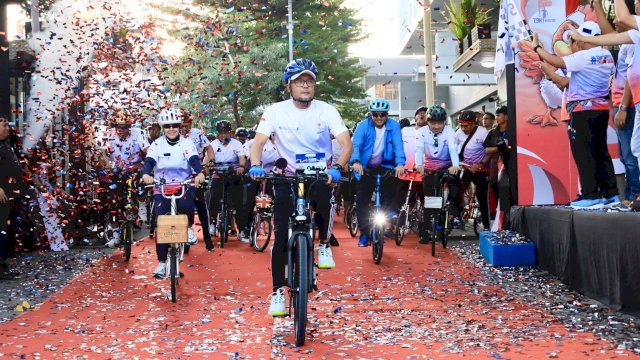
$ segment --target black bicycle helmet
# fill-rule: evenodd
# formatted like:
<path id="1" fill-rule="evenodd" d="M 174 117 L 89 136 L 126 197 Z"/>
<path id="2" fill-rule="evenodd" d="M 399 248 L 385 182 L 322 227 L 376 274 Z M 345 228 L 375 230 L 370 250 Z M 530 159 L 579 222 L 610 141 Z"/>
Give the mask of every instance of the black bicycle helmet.
<path id="1" fill-rule="evenodd" d="M 236 129 L 235 134 L 238 137 L 248 137 L 248 133 L 247 129 L 243 127 L 240 127 Z"/>
<path id="2" fill-rule="evenodd" d="M 458 120 L 460 123 L 465 122 L 471 122 L 475 123 L 476 121 L 476 113 L 473 111 L 468 111 L 468 110 L 460 113 Z"/>
<path id="3" fill-rule="evenodd" d="M 248 129 L 247 132 L 247 139 L 250 140 L 254 138 L 255 138 L 256 132 L 254 129 Z"/>
<path id="4" fill-rule="evenodd" d="M 411 126 L 410 120 L 408 118 L 404 118 L 399 121 L 401 129 Z"/>
<path id="5" fill-rule="evenodd" d="M 427 120 L 438 121 L 445 121 L 447 117 L 447 114 L 445 109 L 438 105 L 432 105 L 427 111 Z"/>
<path id="6" fill-rule="evenodd" d="M 230 122 L 226 120 L 222 120 L 216 123 L 216 129 L 218 133 L 225 133 L 230 132 L 232 131 L 232 127 Z"/>

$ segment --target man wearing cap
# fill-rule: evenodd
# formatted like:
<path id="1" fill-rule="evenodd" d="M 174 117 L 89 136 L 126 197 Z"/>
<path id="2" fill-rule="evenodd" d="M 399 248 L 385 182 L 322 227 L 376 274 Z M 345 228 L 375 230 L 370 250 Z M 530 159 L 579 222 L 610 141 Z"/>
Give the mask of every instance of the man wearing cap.
<path id="1" fill-rule="evenodd" d="M 579 51 L 564 57 L 555 56 L 546 51 L 540 44 L 537 33 L 534 33 L 533 44 L 534 50 L 543 61 L 557 68 L 565 69 L 571 73 L 567 94 L 567 102 L 566 109 L 570 116 L 569 127 L 569 135 L 571 150 L 578 169 L 582 194 L 581 199 L 571 202 L 573 208 L 600 208 L 605 205 L 616 204 L 620 202 L 612 161 L 607 146 L 607 133 L 609 117 L 609 81 L 615 70 L 614 60 L 610 52 L 604 48 L 581 41 L 576 41 Z M 583 36 L 598 36 L 602 33 L 597 23 L 586 21 L 576 30 Z"/>

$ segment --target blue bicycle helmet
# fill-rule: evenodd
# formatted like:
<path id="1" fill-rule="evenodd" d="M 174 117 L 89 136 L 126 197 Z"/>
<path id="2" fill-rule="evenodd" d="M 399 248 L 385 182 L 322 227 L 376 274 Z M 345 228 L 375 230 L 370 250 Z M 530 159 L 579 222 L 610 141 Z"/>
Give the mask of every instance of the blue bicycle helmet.
<path id="1" fill-rule="evenodd" d="M 288 84 L 290 80 L 293 80 L 303 73 L 307 73 L 312 76 L 315 80 L 318 74 L 318 70 L 315 64 L 311 60 L 302 58 L 301 59 L 297 59 L 291 62 L 285 67 L 283 75 L 285 84 Z"/>
<path id="2" fill-rule="evenodd" d="M 384 112 L 388 113 L 389 111 L 390 106 L 388 101 L 384 99 L 380 98 L 380 99 L 372 99 L 369 105 L 369 111 L 372 112 Z"/>

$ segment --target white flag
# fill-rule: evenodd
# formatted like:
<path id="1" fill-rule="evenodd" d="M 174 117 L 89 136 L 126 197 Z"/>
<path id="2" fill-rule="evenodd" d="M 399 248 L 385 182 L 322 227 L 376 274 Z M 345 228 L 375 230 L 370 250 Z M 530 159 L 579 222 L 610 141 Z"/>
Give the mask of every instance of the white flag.
<path id="1" fill-rule="evenodd" d="M 520 11 L 514 0 L 502 0 L 500 6 L 498 30 L 498 37 L 496 47 L 494 74 L 497 82 L 501 77 L 506 65 L 514 62 L 514 47 L 519 41 L 530 38 L 532 35 L 530 28 Z"/>

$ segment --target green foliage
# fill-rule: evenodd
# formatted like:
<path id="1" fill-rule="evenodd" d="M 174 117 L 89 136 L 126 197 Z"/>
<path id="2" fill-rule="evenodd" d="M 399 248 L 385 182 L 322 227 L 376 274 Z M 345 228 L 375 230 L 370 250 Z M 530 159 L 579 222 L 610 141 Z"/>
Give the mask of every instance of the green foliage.
<path id="1" fill-rule="evenodd" d="M 180 106 L 196 115 L 203 125 L 211 125 L 219 119 L 229 119 L 239 126 L 251 126 L 257 122 L 265 106 L 288 97 L 282 79 L 282 72 L 288 61 L 288 40 L 285 25 L 287 20 L 286 0 L 262 2 L 257 6 L 255 1 L 242 1 L 210 0 L 199 3 L 207 6 L 210 12 L 203 14 L 193 14 L 177 8 L 164 10 L 186 15 L 199 26 L 184 29 L 181 33 L 173 34 L 186 43 L 185 53 L 172 68 L 164 73 L 165 81 L 171 84 L 171 92 L 181 98 Z M 316 88 L 316 98 L 336 105 L 347 122 L 359 111 L 353 100 L 361 99 L 366 96 L 360 83 L 367 70 L 359 66 L 357 59 L 348 58 L 348 45 L 361 39 L 361 29 L 353 10 L 341 8 L 338 0 L 311 1 L 294 1 L 294 19 L 297 23 L 294 29 L 294 58 L 305 57 L 314 60 L 320 71 Z"/>
<path id="2" fill-rule="evenodd" d="M 484 24 L 489 22 L 490 18 L 489 13 L 491 9 L 483 9 L 479 8 L 475 0 L 463 0 L 459 1 L 453 0 L 449 0 L 449 4 L 445 4 L 447 11 L 443 15 L 447 21 L 451 31 L 456 38 L 461 41 L 467 36 L 471 28 L 475 27 L 478 24 Z"/>

